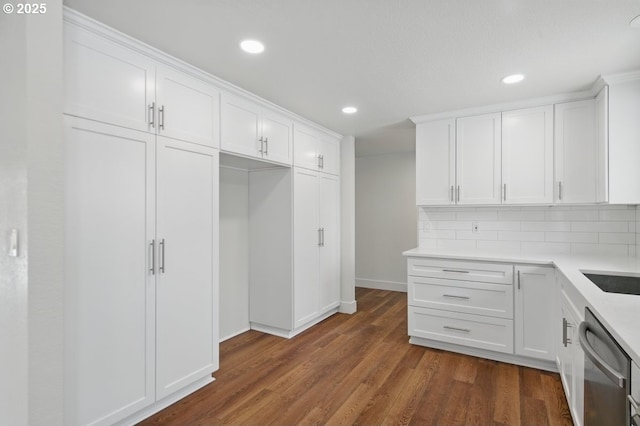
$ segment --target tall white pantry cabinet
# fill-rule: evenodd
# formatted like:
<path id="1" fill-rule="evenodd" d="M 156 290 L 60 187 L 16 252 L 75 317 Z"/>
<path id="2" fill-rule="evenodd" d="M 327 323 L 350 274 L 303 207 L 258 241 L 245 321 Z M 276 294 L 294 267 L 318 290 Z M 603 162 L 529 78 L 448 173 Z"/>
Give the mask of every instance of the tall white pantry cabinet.
<path id="1" fill-rule="evenodd" d="M 338 310 L 340 295 L 339 136 L 67 8 L 64 31 L 64 110 L 66 187 L 65 390 L 65 423 L 72 425 L 127 425 L 136 423 L 213 381 L 212 374 L 219 368 L 220 278 L 219 249 L 220 151 L 230 164 L 252 164 L 256 167 L 250 180 L 251 227 L 249 268 L 252 312 L 250 327 L 289 338 Z M 297 130 L 306 162 L 294 158 L 294 134 Z M 243 134 L 237 125 L 251 123 L 251 133 Z"/>

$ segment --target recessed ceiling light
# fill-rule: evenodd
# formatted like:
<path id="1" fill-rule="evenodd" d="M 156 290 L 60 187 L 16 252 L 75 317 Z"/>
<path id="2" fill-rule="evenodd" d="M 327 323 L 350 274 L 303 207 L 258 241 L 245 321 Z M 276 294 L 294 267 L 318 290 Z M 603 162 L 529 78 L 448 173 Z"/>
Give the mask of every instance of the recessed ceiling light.
<path id="1" fill-rule="evenodd" d="M 633 28 L 640 28 L 640 15 L 638 15 L 630 21 L 630 26 Z"/>
<path id="2" fill-rule="evenodd" d="M 518 83 L 524 80 L 525 76 L 522 74 L 511 74 L 501 79 L 502 83 L 507 84 L 513 84 Z"/>
<path id="3" fill-rule="evenodd" d="M 240 47 L 246 52 L 253 54 L 257 54 L 263 52 L 265 48 L 263 44 L 260 41 L 256 40 L 245 40 L 240 43 Z"/>
<path id="4" fill-rule="evenodd" d="M 342 107 L 342 112 L 346 114 L 353 114 L 357 112 L 357 108 L 352 106 L 347 106 L 343 108 Z"/>

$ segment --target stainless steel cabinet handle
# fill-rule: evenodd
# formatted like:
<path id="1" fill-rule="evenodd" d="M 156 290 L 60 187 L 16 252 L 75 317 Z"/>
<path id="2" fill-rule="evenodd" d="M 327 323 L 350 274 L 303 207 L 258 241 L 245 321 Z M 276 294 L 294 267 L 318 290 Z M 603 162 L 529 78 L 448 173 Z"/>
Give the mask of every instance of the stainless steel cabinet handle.
<path id="1" fill-rule="evenodd" d="M 320 164 L 320 169 L 324 169 L 324 156 L 322 155 L 319 156 Z"/>
<path id="2" fill-rule="evenodd" d="M 450 201 L 453 202 L 454 200 L 454 187 L 455 186 L 451 185 L 450 190 Z"/>
<path id="3" fill-rule="evenodd" d="M 507 185 L 505 182 L 503 185 L 503 200 L 506 201 L 507 199 Z"/>
<path id="4" fill-rule="evenodd" d="M 463 270 L 445 269 L 441 270 L 444 272 L 462 273 L 466 274 L 470 272 L 469 271 Z"/>
<path id="5" fill-rule="evenodd" d="M 517 280 L 518 290 L 522 289 L 521 288 L 521 282 L 520 271 L 517 271 Z"/>
<path id="6" fill-rule="evenodd" d="M 159 129 L 165 130 L 165 107 L 164 105 L 158 109 L 158 113 Z"/>
<path id="7" fill-rule="evenodd" d="M 260 146 L 259 153 L 262 154 L 263 154 L 264 150 L 263 151 L 263 146 L 264 142 L 262 137 L 260 137 L 259 142 L 260 142 Z"/>
<path id="8" fill-rule="evenodd" d="M 155 275 L 155 240 L 152 240 L 149 245 L 149 257 L 150 263 L 149 272 L 153 275 Z"/>
<path id="9" fill-rule="evenodd" d="M 268 137 L 266 137 L 264 141 L 265 144 L 264 155 L 267 155 L 268 157 Z"/>
<path id="10" fill-rule="evenodd" d="M 587 332 L 591 332 L 589 326 L 586 322 L 582 322 L 579 327 L 579 341 L 584 351 L 585 357 L 589 358 L 597 367 L 604 374 L 614 383 L 621 388 L 625 387 L 626 378 L 621 373 L 617 371 L 604 360 L 595 350 L 590 344 L 587 339 Z"/>
<path id="11" fill-rule="evenodd" d="M 322 247 L 322 228 L 318 228 L 318 246 L 321 247 Z"/>
<path id="12" fill-rule="evenodd" d="M 559 188 L 558 193 L 558 199 L 561 200 L 562 200 L 562 181 L 559 181 L 558 184 Z"/>
<path id="13" fill-rule="evenodd" d="M 455 201 L 460 202 L 460 185 L 458 185 L 457 188 L 457 197 L 456 195 L 457 200 Z"/>
<path id="14" fill-rule="evenodd" d="M 153 103 L 148 107 L 149 117 L 149 125 L 153 128 L 155 128 L 155 102 L 151 102 Z"/>
<path id="15" fill-rule="evenodd" d="M 470 298 L 471 297 L 465 296 L 453 295 L 447 294 L 443 294 L 443 297 L 456 299 L 465 300 L 469 300 Z"/>
<path id="16" fill-rule="evenodd" d="M 321 237 L 322 247 L 326 246 L 325 245 L 325 228 L 321 228 L 321 233 L 322 239 Z"/>
<path id="17" fill-rule="evenodd" d="M 444 327 L 443 325 L 443 329 L 455 331 L 467 333 L 471 332 L 471 330 L 469 329 L 460 328 L 456 327 L 448 326 L 445 325 Z"/>
<path id="18" fill-rule="evenodd" d="M 317 166 L 320 170 L 322 168 L 321 163 L 321 157 L 323 156 L 319 155 L 317 156 L 318 164 L 317 162 Z"/>
<path id="19" fill-rule="evenodd" d="M 565 348 L 566 346 L 567 348 L 568 344 L 572 344 L 571 339 L 568 338 L 568 328 L 572 327 L 571 326 L 570 323 L 565 319 L 567 318 L 563 318 L 563 328 L 562 333 L 563 331 L 562 337 L 562 341 Z"/>
<path id="20" fill-rule="evenodd" d="M 159 272 L 164 273 L 165 273 L 165 241 L 166 240 L 162 239 L 159 244 L 160 255 L 160 259 Z"/>

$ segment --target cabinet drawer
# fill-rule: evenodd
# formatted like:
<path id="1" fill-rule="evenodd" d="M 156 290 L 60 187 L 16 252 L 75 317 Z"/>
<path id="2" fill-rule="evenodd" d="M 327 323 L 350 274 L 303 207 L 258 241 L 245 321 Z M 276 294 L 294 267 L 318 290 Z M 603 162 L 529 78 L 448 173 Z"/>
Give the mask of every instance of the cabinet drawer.
<path id="1" fill-rule="evenodd" d="M 408 313 L 409 335 L 411 336 L 472 347 L 506 353 L 513 353 L 513 320 L 489 317 L 408 306 Z"/>
<path id="2" fill-rule="evenodd" d="M 408 291 L 409 305 L 457 312 L 484 315 L 509 319 L 513 319 L 513 286 L 501 284 L 467 281 L 447 280 L 435 278 L 428 278 L 409 276 Z"/>
<path id="3" fill-rule="evenodd" d="M 408 258 L 408 275 L 415 276 L 439 278 L 480 282 L 487 282 L 501 284 L 513 284 L 513 265 L 501 264 L 486 262 L 475 262 L 452 260 L 445 260 L 425 258 Z"/>

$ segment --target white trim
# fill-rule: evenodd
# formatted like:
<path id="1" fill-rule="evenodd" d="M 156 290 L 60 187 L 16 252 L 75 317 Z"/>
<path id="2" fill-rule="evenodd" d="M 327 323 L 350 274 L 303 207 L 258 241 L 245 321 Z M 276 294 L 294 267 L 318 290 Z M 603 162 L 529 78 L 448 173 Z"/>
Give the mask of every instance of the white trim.
<path id="1" fill-rule="evenodd" d="M 115 426 L 129 426 L 134 425 L 173 404 L 201 388 L 214 381 L 216 379 L 209 375 L 203 378 L 151 405 L 116 423 Z"/>
<path id="2" fill-rule="evenodd" d="M 246 90 L 170 55 L 158 49 L 117 30 L 110 27 L 67 6 L 63 6 L 63 23 L 76 26 L 148 57 L 157 62 L 188 74 L 220 89 L 248 99 L 265 107 L 276 111 L 290 118 L 337 138 L 343 138 L 341 134 L 326 128 Z"/>
<path id="3" fill-rule="evenodd" d="M 410 337 L 409 343 L 416 345 L 448 351 L 507 363 L 544 370 L 558 373 L 558 369 L 555 361 L 540 360 L 532 358 L 511 354 L 500 353 L 492 351 L 436 341 L 417 337 Z"/>
<path id="4" fill-rule="evenodd" d="M 491 113 L 495 113 L 532 107 L 543 106 L 553 104 L 562 103 L 594 98 L 595 96 L 593 90 L 584 91 L 522 100 L 512 102 L 474 107 L 465 109 L 456 110 L 410 117 L 411 121 L 416 124 L 446 119 Z"/>
<path id="5" fill-rule="evenodd" d="M 227 336 L 223 337 L 219 339 L 219 343 L 221 343 L 232 338 L 240 335 L 246 332 L 251 330 L 251 328 L 250 327 L 246 327 Z"/>
<path id="6" fill-rule="evenodd" d="M 349 314 L 353 314 L 357 312 L 357 304 L 356 300 L 354 300 L 349 302 L 343 301 L 341 301 L 338 310 L 339 313 Z"/>
<path id="7" fill-rule="evenodd" d="M 293 330 L 288 330 L 252 322 L 250 323 L 251 329 L 257 331 L 289 339 L 299 334 L 324 320 L 338 312 L 338 307 L 336 307 L 323 314 L 300 327 Z"/>
<path id="8" fill-rule="evenodd" d="M 407 292 L 407 287 L 408 287 L 406 282 L 399 282 L 380 280 L 366 279 L 360 278 L 356 278 L 356 287 L 384 290 L 402 292 Z"/>

